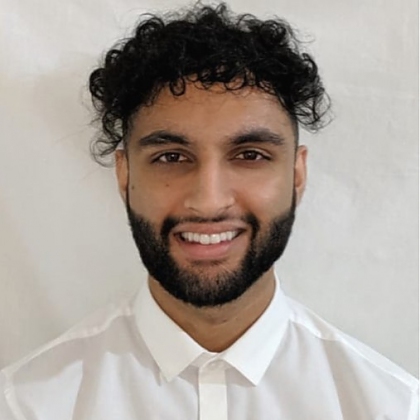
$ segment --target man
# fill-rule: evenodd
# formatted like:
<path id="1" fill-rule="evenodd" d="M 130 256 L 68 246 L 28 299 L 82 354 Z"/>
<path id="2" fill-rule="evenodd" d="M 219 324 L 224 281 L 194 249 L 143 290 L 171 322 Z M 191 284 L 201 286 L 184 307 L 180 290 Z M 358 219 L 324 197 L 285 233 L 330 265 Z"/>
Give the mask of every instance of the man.
<path id="1" fill-rule="evenodd" d="M 105 134 L 95 143 L 94 154 L 99 158 L 115 152 L 117 179 L 137 248 L 150 277 L 132 300 L 121 302 L 93 316 L 36 353 L 4 370 L 1 377 L 0 415 L 2 419 L 82 420 L 87 419 L 279 419 L 412 420 L 417 418 L 417 381 L 398 367 L 337 330 L 282 293 L 274 272 L 274 263 L 282 255 L 292 229 L 296 206 L 302 198 L 306 180 L 306 147 L 299 145 L 299 125 L 314 130 L 320 128 L 329 104 L 314 61 L 301 51 L 290 27 L 281 20 L 261 21 L 251 16 L 233 17 L 224 5 L 215 8 L 197 7 L 185 15 L 165 18 L 148 17 L 138 25 L 135 35 L 108 53 L 102 66 L 91 73 L 90 88 Z"/>

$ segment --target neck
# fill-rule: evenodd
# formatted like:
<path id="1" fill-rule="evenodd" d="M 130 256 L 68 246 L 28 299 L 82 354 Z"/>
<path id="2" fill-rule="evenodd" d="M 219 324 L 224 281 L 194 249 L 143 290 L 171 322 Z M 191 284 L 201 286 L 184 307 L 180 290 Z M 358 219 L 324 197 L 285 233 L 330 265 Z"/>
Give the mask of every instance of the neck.
<path id="1" fill-rule="evenodd" d="M 274 294 L 275 286 L 274 268 L 272 268 L 260 278 L 240 297 L 234 301 L 220 306 L 199 308 L 176 299 L 162 288 L 160 284 L 154 279 L 149 276 L 149 287 L 152 295 L 156 302 L 165 313 L 181 328 L 200 345 L 207 350 L 213 352 L 221 352 L 229 347 L 248 330 L 267 308 Z"/>

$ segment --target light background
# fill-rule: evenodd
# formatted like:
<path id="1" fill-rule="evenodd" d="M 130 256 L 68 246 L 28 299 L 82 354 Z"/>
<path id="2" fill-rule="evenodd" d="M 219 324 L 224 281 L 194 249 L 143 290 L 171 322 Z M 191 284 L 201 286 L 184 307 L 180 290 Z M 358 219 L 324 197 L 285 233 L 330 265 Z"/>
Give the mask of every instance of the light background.
<path id="1" fill-rule="evenodd" d="M 236 12 L 253 12 L 261 17 L 282 16 L 299 28 L 303 38 L 316 40 L 307 46 L 315 56 L 334 104 L 335 122 L 315 137 L 303 132 L 302 138 L 309 147 L 309 185 L 299 212 L 292 240 L 277 270 L 287 293 L 307 305 L 329 321 L 417 375 L 418 369 L 418 155 L 417 2 L 388 0 L 269 0 L 262 1 L 234 0 L 229 3 Z M 86 315 L 117 295 L 131 293 L 145 276 L 129 233 L 124 208 L 118 195 L 113 171 L 99 167 L 89 159 L 88 146 L 95 130 L 89 125 L 91 116 L 86 86 L 88 75 L 98 62 L 98 57 L 118 39 L 129 33 L 139 13 L 173 8 L 183 4 L 172 0 L 70 0 L 63 2 L 44 0 L 0 0 L 0 368 L 60 334 Z"/>

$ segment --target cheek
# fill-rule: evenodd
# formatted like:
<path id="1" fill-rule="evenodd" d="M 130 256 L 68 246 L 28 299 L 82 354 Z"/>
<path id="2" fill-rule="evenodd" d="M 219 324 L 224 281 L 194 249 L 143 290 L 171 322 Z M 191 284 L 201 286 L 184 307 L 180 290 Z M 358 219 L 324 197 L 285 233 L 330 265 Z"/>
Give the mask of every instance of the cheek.
<path id="1" fill-rule="evenodd" d="M 290 207 L 293 195 L 293 180 L 289 177 L 273 177 L 256 183 L 249 183 L 246 188 L 243 188 L 241 196 L 242 195 L 245 209 L 246 208 L 258 218 L 262 223 L 270 221 L 275 217 L 287 211 Z"/>
<path id="2" fill-rule="evenodd" d="M 169 182 L 155 182 L 149 181 L 147 177 L 143 177 L 140 175 L 130 177 L 129 188 L 129 193 L 130 205 L 137 213 L 142 215 L 150 220 L 159 220 L 167 216 L 179 200 L 176 193 L 177 189 Z"/>

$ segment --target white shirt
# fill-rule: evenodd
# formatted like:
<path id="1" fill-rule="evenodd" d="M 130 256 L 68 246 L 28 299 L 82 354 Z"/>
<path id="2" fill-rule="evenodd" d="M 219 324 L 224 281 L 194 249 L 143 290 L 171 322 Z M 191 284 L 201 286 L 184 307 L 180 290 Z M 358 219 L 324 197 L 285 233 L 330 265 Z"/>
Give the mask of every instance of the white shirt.
<path id="1" fill-rule="evenodd" d="M 415 420 L 418 415 L 418 383 L 416 379 L 380 355 L 336 329 L 299 304 L 285 296 L 277 283 L 275 294 L 268 308 L 253 326 L 236 342 L 223 353 L 209 353 L 184 332 L 158 307 L 145 283 L 135 298 L 111 306 L 89 318 L 59 338 L 23 360 L 3 370 L 0 375 L 0 420 L 7 420 L 228 420 Z"/>

